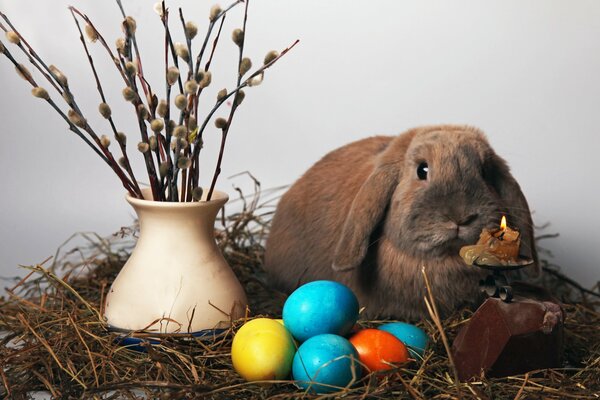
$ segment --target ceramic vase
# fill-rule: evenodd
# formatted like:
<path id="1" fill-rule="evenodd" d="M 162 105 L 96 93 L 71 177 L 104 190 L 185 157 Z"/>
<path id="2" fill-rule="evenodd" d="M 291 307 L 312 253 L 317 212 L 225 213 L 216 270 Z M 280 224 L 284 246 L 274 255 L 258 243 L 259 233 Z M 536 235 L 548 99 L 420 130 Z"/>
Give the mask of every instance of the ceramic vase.
<path id="1" fill-rule="evenodd" d="M 211 200 L 185 203 L 153 201 L 151 191 L 143 190 L 145 199 L 126 197 L 138 216 L 140 229 L 138 241 L 132 253 L 113 283 L 106 297 L 104 315 L 110 328 L 119 331 L 140 331 L 159 334 L 188 333 L 196 334 L 227 328 L 232 320 L 243 316 L 246 308 L 246 296 L 242 286 L 225 260 L 215 241 L 214 225 L 218 212 L 229 199 L 226 193 L 215 191 Z"/>

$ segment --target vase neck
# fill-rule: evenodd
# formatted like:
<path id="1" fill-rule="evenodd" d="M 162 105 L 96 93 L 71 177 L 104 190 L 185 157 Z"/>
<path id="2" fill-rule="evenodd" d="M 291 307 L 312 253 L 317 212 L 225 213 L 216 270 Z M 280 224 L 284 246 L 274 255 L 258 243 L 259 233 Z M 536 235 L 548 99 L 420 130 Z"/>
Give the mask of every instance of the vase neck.
<path id="1" fill-rule="evenodd" d="M 159 231 L 166 242 L 179 241 L 196 237 L 199 235 L 207 235 L 214 238 L 214 224 L 219 211 L 228 199 L 226 194 L 222 193 L 214 199 L 216 200 L 189 203 L 169 202 L 161 202 L 136 199 L 129 197 L 127 199 L 134 209 L 138 217 L 140 226 L 140 238 L 144 238 L 144 234 L 146 230 Z"/>

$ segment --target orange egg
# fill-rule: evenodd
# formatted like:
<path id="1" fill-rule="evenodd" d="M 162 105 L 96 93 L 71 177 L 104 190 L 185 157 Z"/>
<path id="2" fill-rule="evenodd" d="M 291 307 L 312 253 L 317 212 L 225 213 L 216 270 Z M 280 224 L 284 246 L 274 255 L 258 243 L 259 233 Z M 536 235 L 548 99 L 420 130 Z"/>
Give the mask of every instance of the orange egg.
<path id="1" fill-rule="evenodd" d="M 409 358 L 408 350 L 404 344 L 392 334 L 388 332 L 376 329 L 364 329 L 353 335 L 349 340 L 353 344 L 357 351 L 361 362 L 367 367 L 369 371 L 377 371 L 390 369 L 399 364 L 407 362 Z"/>

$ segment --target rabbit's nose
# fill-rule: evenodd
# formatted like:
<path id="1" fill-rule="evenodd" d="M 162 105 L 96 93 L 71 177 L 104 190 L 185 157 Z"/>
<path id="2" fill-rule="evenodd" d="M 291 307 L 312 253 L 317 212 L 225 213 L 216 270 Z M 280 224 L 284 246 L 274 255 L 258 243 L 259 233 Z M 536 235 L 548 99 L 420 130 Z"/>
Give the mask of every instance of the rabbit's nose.
<path id="1" fill-rule="evenodd" d="M 459 226 L 466 226 L 471 224 L 477 220 L 480 214 L 474 213 L 467 216 L 460 221 L 458 223 Z"/>

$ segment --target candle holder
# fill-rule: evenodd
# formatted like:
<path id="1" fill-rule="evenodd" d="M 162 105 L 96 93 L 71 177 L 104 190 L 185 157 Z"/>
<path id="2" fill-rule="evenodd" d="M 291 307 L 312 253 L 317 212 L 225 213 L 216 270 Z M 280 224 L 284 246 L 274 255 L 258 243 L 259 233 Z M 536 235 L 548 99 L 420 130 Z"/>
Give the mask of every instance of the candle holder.
<path id="1" fill-rule="evenodd" d="M 487 277 L 479 282 L 480 289 L 489 296 L 475 312 L 466 325 L 461 328 L 452 344 L 452 351 L 458 376 L 461 381 L 480 378 L 482 374 L 492 377 L 502 377 L 545 368 L 559 367 L 562 361 L 564 346 L 564 314 L 559 301 L 542 288 L 520 282 L 513 282 L 518 293 L 513 293 L 513 289 L 506 272 L 515 271 L 533 264 L 534 260 L 519 255 L 520 236 L 519 231 L 509 228 L 503 215 L 499 230 L 492 230 L 484 228 L 477 243 L 462 247 L 459 253 L 467 265 L 471 265 L 491 272 Z M 523 291 L 524 285 L 529 291 Z"/>
<path id="2" fill-rule="evenodd" d="M 481 291 L 485 293 L 490 297 L 500 298 L 503 301 L 507 303 L 511 302 L 513 298 L 513 291 L 509 279 L 505 274 L 506 271 L 515 271 L 533 264 L 533 259 L 521 258 L 506 264 L 498 264 L 490 262 L 486 262 L 486 259 L 480 260 L 475 260 L 472 264 L 478 267 L 493 272 L 484 279 L 480 280 L 479 285 Z"/>

